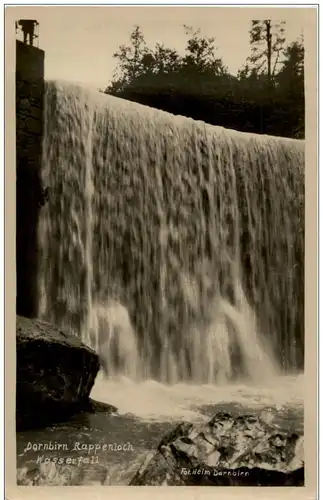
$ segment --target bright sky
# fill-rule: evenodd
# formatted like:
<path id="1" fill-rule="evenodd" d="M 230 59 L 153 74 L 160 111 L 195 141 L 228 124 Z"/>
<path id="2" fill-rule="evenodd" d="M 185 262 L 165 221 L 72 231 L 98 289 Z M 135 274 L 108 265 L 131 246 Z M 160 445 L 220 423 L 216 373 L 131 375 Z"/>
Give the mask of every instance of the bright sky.
<path id="1" fill-rule="evenodd" d="M 45 79 L 62 79 L 75 82 L 80 82 L 98 87 L 105 87 L 111 78 L 116 64 L 113 55 L 120 44 L 126 44 L 133 26 L 137 24 L 141 27 L 148 45 L 152 47 L 156 42 L 160 42 L 183 53 L 187 38 L 181 25 L 185 24 L 202 30 L 202 34 L 215 37 L 218 49 L 217 56 L 222 57 L 230 72 L 235 74 L 243 64 L 250 53 L 249 36 L 250 20 L 270 18 L 274 21 L 285 20 L 287 40 L 292 41 L 299 37 L 303 29 L 303 9 L 291 8 L 217 7 L 157 7 L 97 6 L 87 7 L 42 6 L 44 7 L 15 7 L 18 19 L 23 17 L 37 19 L 39 23 L 39 47 L 45 51 Z"/>

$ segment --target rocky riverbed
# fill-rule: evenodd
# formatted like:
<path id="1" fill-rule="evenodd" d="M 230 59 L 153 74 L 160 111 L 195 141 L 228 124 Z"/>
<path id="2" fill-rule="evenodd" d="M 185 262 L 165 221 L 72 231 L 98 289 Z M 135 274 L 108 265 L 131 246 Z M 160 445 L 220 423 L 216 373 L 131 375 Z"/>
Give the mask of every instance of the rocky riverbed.
<path id="1" fill-rule="evenodd" d="M 134 481 L 138 481 L 138 472 L 156 454 L 163 439 L 183 421 L 200 426 L 206 425 L 214 415 L 224 412 L 238 418 L 250 413 L 271 426 L 277 425 L 281 433 L 302 436 L 303 430 L 302 377 L 280 377 L 266 387 L 247 384 L 208 386 L 193 386 L 182 384 L 175 386 L 166 386 L 149 380 L 140 384 L 125 379 L 106 380 L 100 372 L 90 395 L 95 399 L 112 403 L 119 411 L 114 413 L 97 412 L 93 413 L 85 412 L 76 415 L 67 422 L 53 425 L 43 429 L 26 431 L 17 433 L 18 458 L 18 484 L 53 485 L 128 485 Z M 38 445 L 50 442 L 66 445 L 64 450 L 48 450 L 30 449 L 30 443 Z M 61 457 L 66 460 L 84 458 L 80 464 L 54 463 L 53 459 Z M 74 449 L 76 442 L 85 445 L 85 449 Z M 95 453 L 88 451 L 91 446 L 100 446 Z M 302 476 L 294 478 L 297 484 L 302 481 Z M 37 463 L 38 456 L 42 457 L 42 463 Z M 154 477 L 158 484 L 161 477 Z M 191 480 L 187 474 L 184 481 Z"/>

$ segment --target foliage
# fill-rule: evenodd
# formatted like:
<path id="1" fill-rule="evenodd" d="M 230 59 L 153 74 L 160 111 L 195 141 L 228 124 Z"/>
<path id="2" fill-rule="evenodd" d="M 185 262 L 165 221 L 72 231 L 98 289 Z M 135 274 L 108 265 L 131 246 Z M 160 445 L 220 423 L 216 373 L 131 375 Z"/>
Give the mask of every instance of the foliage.
<path id="1" fill-rule="evenodd" d="M 250 32 L 251 55 L 248 58 L 246 64 L 240 73 L 240 77 L 246 78 L 251 74 L 259 76 L 260 75 L 266 75 L 269 83 L 274 78 L 282 61 L 282 55 L 284 51 L 284 47 L 286 42 L 285 33 L 285 22 L 274 23 L 270 20 L 265 20 L 261 21 L 257 20 L 253 20 Z"/>
<path id="2" fill-rule="evenodd" d="M 215 38 L 201 36 L 200 30 L 194 31 L 192 27 L 185 26 L 184 24 L 185 34 L 190 37 L 187 42 L 186 49 L 186 54 L 183 58 L 183 67 L 200 73 L 212 73 L 214 76 L 227 74 L 227 69 L 224 65 L 222 59 L 215 56 L 217 49 L 215 42 Z"/>
<path id="3" fill-rule="evenodd" d="M 184 53 L 180 54 L 175 50 L 157 42 L 153 48 L 148 48 L 139 25 L 131 32 L 128 45 L 121 45 L 114 55 L 117 63 L 113 80 L 104 92 L 153 106 L 178 114 L 182 114 L 211 123 L 249 131 L 299 137 L 304 137 L 304 46 L 302 38 L 287 45 L 285 34 L 285 23 L 268 20 L 255 20 L 251 22 L 250 37 L 251 53 L 236 77 L 230 74 L 221 57 L 218 56 L 215 37 L 205 37 L 200 31 L 187 26 L 183 26 L 187 40 Z M 231 118 L 224 116 L 232 111 Z"/>

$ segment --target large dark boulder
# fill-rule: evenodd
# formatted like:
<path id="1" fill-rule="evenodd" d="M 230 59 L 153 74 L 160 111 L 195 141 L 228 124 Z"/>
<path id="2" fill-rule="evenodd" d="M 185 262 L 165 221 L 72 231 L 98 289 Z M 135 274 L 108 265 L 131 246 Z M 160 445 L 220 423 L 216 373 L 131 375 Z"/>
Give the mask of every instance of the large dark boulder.
<path id="1" fill-rule="evenodd" d="M 90 407 L 94 408 L 89 396 L 100 366 L 97 355 L 76 337 L 70 336 L 52 324 L 36 319 L 28 319 L 18 315 L 16 326 L 17 358 L 16 413 L 16 420 L 17 430 L 39 427 L 63 420 L 76 413 Z"/>
<path id="2" fill-rule="evenodd" d="M 130 485 L 146 485 L 219 486 L 304 486 L 303 436 L 291 433 L 282 430 L 258 416 L 246 415 L 234 416 L 228 413 L 220 412 L 213 417 L 208 423 L 200 426 L 186 423 L 182 423 L 162 440 L 156 452 L 149 456 L 132 480 Z"/>

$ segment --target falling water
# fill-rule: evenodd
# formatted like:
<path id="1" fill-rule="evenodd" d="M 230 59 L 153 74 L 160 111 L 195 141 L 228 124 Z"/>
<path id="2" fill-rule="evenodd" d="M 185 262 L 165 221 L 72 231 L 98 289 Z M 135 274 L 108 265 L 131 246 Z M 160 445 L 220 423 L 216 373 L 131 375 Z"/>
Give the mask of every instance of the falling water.
<path id="1" fill-rule="evenodd" d="M 279 368 L 287 370 L 303 367 L 304 284 L 303 273 L 304 251 L 304 143 L 300 141 L 239 133 L 166 113 L 69 84 L 48 81 L 45 98 L 45 127 L 43 147 L 43 183 L 50 188 L 50 200 L 42 212 L 39 230 L 41 257 L 40 288 L 41 292 L 40 315 L 67 328 L 97 350 L 108 373 L 120 373 L 133 378 L 154 378 L 163 382 L 190 381 L 201 383 L 247 377 L 257 379 L 267 377 Z"/>

